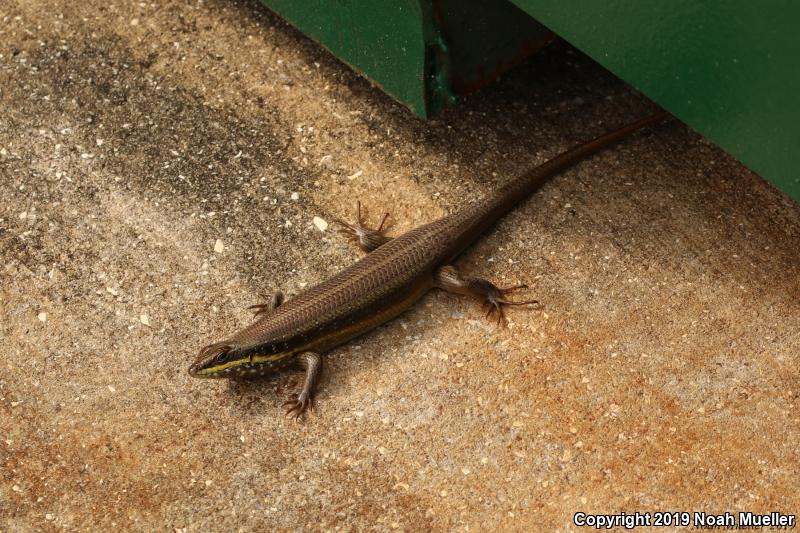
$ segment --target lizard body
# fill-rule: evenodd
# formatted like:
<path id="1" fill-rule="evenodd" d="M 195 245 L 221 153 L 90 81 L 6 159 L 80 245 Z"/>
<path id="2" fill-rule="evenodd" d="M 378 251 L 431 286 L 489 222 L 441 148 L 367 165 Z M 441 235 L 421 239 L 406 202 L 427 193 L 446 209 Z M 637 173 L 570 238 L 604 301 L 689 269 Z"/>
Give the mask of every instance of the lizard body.
<path id="1" fill-rule="evenodd" d="M 370 229 L 362 226 L 360 206 L 358 220 L 355 224 L 341 223 L 368 254 L 353 265 L 283 304 L 283 295 L 277 292 L 269 303 L 256 306 L 258 319 L 226 340 L 204 347 L 188 371 L 194 377 L 253 377 L 271 373 L 297 361 L 307 370 L 303 389 L 288 401 L 289 412 L 299 416 L 312 405 L 314 389 L 322 367 L 321 354 L 392 319 L 410 307 L 429 290 L 435 287 L 484 299 L 488 314 L 496 313 L 499 321 L 503 321 L 503 306 L 533 303 L 508 301 L 505 296 L 523 285 L 502 289 L 483 279 L 462 277 L 450 263 L 498 220 L 538 189 L 551 177 L 586 157 L 640 129 L 664 119 L 667 113 L 658 112 L 565 152 L 512 180 L 494 193 L 436 221 L 420 226 L 392 239 L 383 235 L 380 228 Z"/>

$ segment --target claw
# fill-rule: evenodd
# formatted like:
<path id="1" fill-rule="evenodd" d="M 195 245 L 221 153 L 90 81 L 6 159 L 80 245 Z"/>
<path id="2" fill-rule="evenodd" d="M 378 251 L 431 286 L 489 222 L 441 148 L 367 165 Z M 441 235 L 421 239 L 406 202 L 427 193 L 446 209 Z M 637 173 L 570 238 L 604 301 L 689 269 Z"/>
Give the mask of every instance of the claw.
<path id="1" fill-rule="evenodd" d="M 284 403 L 283 401 L 282 406 L 290 405 L 294 405 L 297 401 L 298 394 L 296 393 L 292 393 L 289 398 Z"/>
<path id="2" fill-rule="evenodd" d="M 375 231 L 380 232 L 383 230 L 384 223 L 385 223 L 389 216 L 389 212 L 385 212 L 378 227 Z"/>

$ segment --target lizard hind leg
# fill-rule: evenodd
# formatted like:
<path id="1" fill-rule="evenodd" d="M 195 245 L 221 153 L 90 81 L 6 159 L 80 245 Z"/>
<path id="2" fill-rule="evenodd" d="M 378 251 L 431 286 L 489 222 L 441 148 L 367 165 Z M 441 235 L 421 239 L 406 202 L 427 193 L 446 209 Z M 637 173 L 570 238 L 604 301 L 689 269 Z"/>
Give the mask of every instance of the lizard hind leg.
<path id="1" fill-rule="evenodd" d="M 494 283 L 482 278 L 475 278 L 463 277 L 454 266 L 448 265 L 440 268 L 436 271 L 434 281 L 435 286 L 449 292 L 471 296 L 483 300 L 483 309 L 488 319 L 496 314 L 498 327 L 506 325 L 506 320 L 504 310 L 504 306 L 519 306 L 540 303 L 536 300 L 512 301 L 507 299 L 508 295 L 516 290 L 528 288 L 524 283 L 504 288 L 497 287 Z"/>
<path id="2" fill-rule="evenodd" d="M 368 253 L 373 251 L 382 245 L 391 240 L 391 238 L 383 234 L 385 230 L 384 226 L 389 216 L 388 212 L 384 214 L 379 225 L 376 229 L 371 228 L 364 226 L 364 218 L 362 214 L 361 202 L 357 201 L 357 216 L 355 222 L 349 223 L 336 218 L 335 222 L 342 227 L 339 232 L 354 240 L 362 250 Z"/>

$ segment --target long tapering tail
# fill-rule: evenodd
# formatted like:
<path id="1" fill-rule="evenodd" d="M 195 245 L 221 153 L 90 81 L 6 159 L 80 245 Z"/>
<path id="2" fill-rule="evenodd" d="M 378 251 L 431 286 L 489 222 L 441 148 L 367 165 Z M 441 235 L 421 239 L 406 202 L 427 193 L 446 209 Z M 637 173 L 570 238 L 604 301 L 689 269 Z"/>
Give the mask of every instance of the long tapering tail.
<path id="1" fill-rule="evenodd" d="M 500 189 L 493 195 L 485 200 L 482 225 L 488 227 L 541 187 L 544 183 L 564 169 L 573 165 L 585 158 L 623 139 L 641 129 L 659 122 L 670 116 L 666 111 L 659 111 L 648 116 L 568 150 L 527 172 L 513 179 Z"/>

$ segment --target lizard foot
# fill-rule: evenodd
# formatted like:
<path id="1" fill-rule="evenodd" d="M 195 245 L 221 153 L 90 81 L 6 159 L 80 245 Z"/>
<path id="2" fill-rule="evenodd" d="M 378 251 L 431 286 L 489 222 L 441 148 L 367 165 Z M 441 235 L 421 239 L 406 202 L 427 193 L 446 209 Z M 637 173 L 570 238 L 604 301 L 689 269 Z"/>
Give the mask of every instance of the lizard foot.
<path id="1" fill-rule="evenodd" d="M 322 366 L 322 358 L 319 354 L 312 352 L 303 352 L 297 356 L 297 360 L 305 369 L 306 373 L 302 389 L 299 393 L 292 394 L 289 398 L 283 405 L 288 407 L 286 412 L 286 416 L 292 416 L 297 420 L 303 417 L 304 413 L 308 410 L 313 410 L 313 398 L 315 388 L 321 374 Z"/>
<path id="2" fill-rule="evenodd" d="M 453 265 L 446 265 L 437 270 L 434 279 L 435 286 L 453 293 L 468 295 L 483 300 L 483 306 L 487 319 L 496 313 L 498 326 L 502 327 L 507 324 L 504 312 L 504 306 L 519 306 L 533 304 L 537 304 L 538 300 L 514 301 L 506 299 L 507 295 L 519 289 L 527 288 L 527 285 L 521 284 L 504 288 L 500 288 L 488 280 L 480 278 L 463 277 Z"/>
<path id="3" fill-rule="evenodd" d="M 313 411 L 313 398 L 304 391 L 303 392 L 291 394 L 287 401 L 283 403 L 283 406 L 287 407 L 286 414 L 287 417 L 294 417 L 295 421 L 301 419 L 304 415 L 306 411 Z"/>
<path id="4" fill-rule="evenodd" d="M 497 317 L 497 326 L 503 327 L 508 324 L 503 310 L 504 306 L 518 306 L 534 304 L 539 304 L 538 300 L 514 301 L 507 300 L 505 296 L 516 290 L 529 288 L 526 284 L 520 284 L 505 288 L 499 288 L 490 282 L 483 280 L 475 280 L 487 283 L 483 309 L 486 313 L 486 317 L 489 318 L 496 313 Z"/>
<path id="5" fill-rule="evenodd" d="M 254 317 L 257 317 L 262 314 L 268 314 L 281 305 L 284 301 L 284 295 L 282 291 L 275 291 L 270 297 L 267 303 L 249 306 L 247 309 L 254 310 Z"/>
<path id="6" fill-rule="evenodd" d="M 357 220 L 353 223 L 349 223 L 339 219 L 335 219 L 335 222 L 343 227 L 338 231 L 347 236 L 356 242 L 361 249 L 368 253 L 376 249 L 392 239 L 383 234 L 385 224 L 390 213 L 384 213 L 383 217 L 377 229 L 367 228 L 364 224 L 360 200 L 357 203 Z"/>

